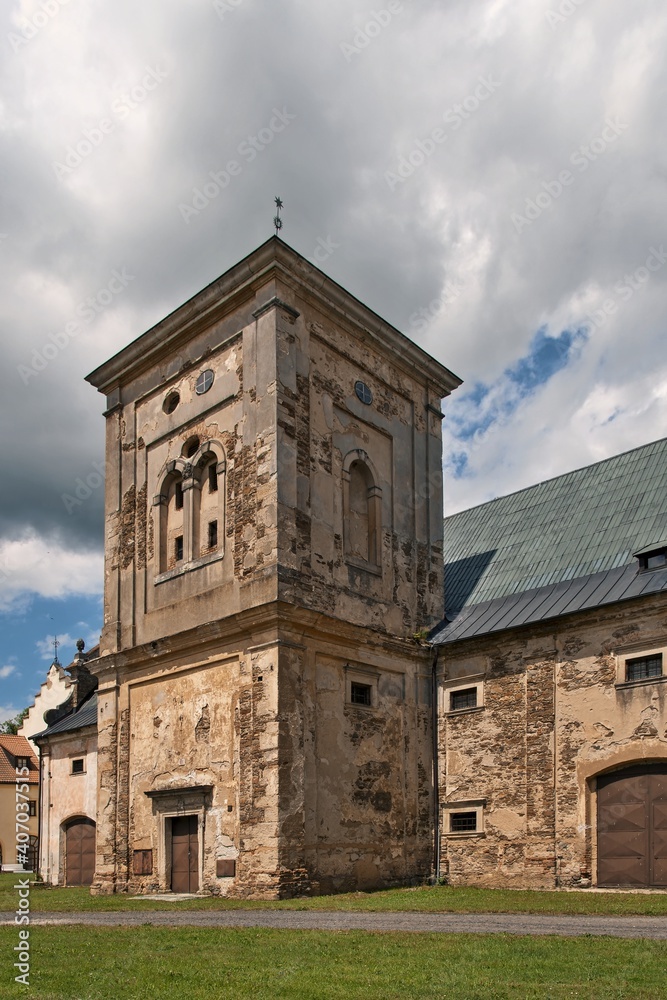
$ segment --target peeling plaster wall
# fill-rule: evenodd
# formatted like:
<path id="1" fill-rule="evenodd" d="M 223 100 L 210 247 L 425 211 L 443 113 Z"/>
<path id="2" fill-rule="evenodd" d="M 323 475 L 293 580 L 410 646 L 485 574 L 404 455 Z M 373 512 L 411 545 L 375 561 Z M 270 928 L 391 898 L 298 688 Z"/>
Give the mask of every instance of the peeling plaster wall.
<path id="1" fill-rule="evenodd" d="M 612 606 L 527 628 L 445 646 L 441 652 L 439 756 L 441 806 L 453 803 L 464 811 L 466 802 L 485 801 L 482 833 L 448 835 L 443 824 L 441 871 L 451 884 L 544 888 L 591 885 L 596 883 L 596 815 L 595 776 L 605 771 L 644 761 L 667 760 L 667 686 L 663 680 L 625 685 L 622 669 L 624 658 L 667 645 L 667 607 L 664 596 L 656 595 Z M 449 686 L 484 677 L 484 708 L 448 715 Z"/>
<path id="2" fill-rule="evenodd" d="M 96 821 L 97 801 L 97 734 L 87 729 L 75 733 L 52 736 L 42 750 L 42 786 L 40 796 L 40 805 L 42 820 L 40 849 L 40 876 L 48 883 L 55 885 L 65 884 L 65 824 L 71 819 L 83 817 Z M 71 758 L 84 758 L 84 774 L 71 774 Z"/>
<path id="3" fill-rule="evenodd" d="M 149 891 L 170 887 L 166 813 L 175 808 L 200 816 L 201 890 L 243 896 L 277 896 L 355 886 L 393 884 L 429 873 L 432 847 L 432 754 L 428 656 L 412 636 L 440 620 L 443 584 L 440 398 L 457 381 L 389 328 L 373 333 L 351 317 L 359 303 L 334 288 L 330 311 L 298 275 L 299 263 L 278 270 L 250 279 L 211 320 L 204 315 L 177 349 L 156 350 L 149 365 L 132 353 L 133 373 L 108 394 L 107 429 L 105 625 L 97 664 L 99 717 L 98 848 L 94 892 Z M 160 564 L 160 480 L 195 436 L 225 448 L 223 553 L 215 560 L 180 567 Z M 343 554 L 343 463 L 351 449 L 367 452 L 381 491 L 380 554 L 374 573 L 350 564 Z M 346 659 L 376 670 L 378 704 L 365 713 L 346 704 Z M 153 873 L 133 874 L 134 851 L 153 851 Z M 369 383 L 374 405 L 364 407 L 353 391 L 357 378 Z M 211 390 L 197 396 L 196 376 L 208 367 L 215 373 Z M 235 879 L 216 877 L 216 860 L 236 859 Z M 337 678 L 336 696 L 317 686 L 324 675 Z M 328 744 L 328 726 L 342 730 L 336 746 Z M 171 413 L 163 404 L 173 391 L 181 398 Z M 184 548 L 190 543 L 184 514 Z"/>
<path id="4" fill-rule="evenodd" d="M 278 431 L 280 567 L 280 595 L 283 600 L 331 613 L 347 621 L 396 635 L 409 635 L 427 628 L 441 618 L 443 589 L 441 428 L 438 416 L 440 397 L 425 372 L 410 374 L 356 330 L 353 335 L 306 299 L 297 299 L 289 287 L 281 287 L 280 293 L 300 314 L 296 320 L 286 312 L 277 314 Z M 381 496 L 380 574 L 369 573 L 347 562 L 344 551 L 343 462 L 354 448 L 365 452 L 377 475 Z M 373 393 L 372 405 L 365 405 L 355 396 L 355 381 L 363 380 Z"/>

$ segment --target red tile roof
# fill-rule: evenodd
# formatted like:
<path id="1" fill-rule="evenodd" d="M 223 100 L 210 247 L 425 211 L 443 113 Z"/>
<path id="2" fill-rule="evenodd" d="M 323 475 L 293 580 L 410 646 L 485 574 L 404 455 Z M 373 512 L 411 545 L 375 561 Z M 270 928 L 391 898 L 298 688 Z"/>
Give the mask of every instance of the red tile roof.
<path id="1" fill-rule="evenodd" d="M 15 782 L 17 777 L 31 784 L 39 784 L 39 762 L 32 749 L 31 745 L 25 737 L 14 735 L 0 735 L 0 783 Z M 16 757 L 28 757 L 30 772 L 28 776 L 16 775 Z"/>

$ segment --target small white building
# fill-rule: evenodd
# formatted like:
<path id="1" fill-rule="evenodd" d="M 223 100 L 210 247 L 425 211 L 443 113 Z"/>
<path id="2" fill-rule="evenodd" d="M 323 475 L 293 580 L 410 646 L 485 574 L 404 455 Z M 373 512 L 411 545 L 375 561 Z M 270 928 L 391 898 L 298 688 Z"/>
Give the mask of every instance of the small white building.
<path id="1" fill-rule="evenodd" d="M 49 727 L 33 737 L 41 755 L 40 826 L 39 873 L 45 882 L 55 885 L 88 885 L 92 882 L 95 864 L 95 841 L 97 798 L 97 708 L 96 679 L 89 674 L 85 661 L 98 653 L 96 649 L 85 655 L 81 640 L 77 645 L 79 652 L 67 669 L 70 675 L 70 695 L 61 712 L 54 710 L 47 718 Z"/>

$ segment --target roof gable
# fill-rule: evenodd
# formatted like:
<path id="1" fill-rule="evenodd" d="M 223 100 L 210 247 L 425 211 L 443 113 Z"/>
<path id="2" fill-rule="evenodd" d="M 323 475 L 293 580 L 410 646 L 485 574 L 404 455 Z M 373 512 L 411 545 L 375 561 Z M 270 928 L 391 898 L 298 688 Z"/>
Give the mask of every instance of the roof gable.
<path id="1" fill-rule="evenodd" d="M 30 784 L 37 784 L 39 780 L 39 762 L 32 749 L 31 745 L 25 737 L 14 735 L 0 735 L 0 783 L 14 783 L 18 777 Z M 17 775 L 17 758 L 27 758 L 30 771 L 28 777 Z"/>

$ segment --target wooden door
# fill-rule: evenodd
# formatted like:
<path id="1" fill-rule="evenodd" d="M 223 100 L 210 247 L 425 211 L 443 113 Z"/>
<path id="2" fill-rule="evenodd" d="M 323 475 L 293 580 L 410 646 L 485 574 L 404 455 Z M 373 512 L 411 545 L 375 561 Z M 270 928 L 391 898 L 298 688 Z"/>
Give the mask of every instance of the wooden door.
<path id="1" fill-rule="evenodd" d="M 198 840 L 198 816 L 185 816 L 172 818 L 172 856 L 171 891 L 178 893 L 193 893 L 198 891 L 199 887 Z"/>
<path id="2" fill-rule="evenodd" d="M 66 828 L 65 871 L 67 885 L 90 885 L 93 880 L 95 868 L 95 825 L 93 821 L 86 819 L 72 821 Z"/>
<path id="3" fill-rule="evenodd" d="M 646 765 L 612 773 L 598 779 L 598 885 L 613 886 L 663 887 L 667 885 L 667 765 Z"/>

